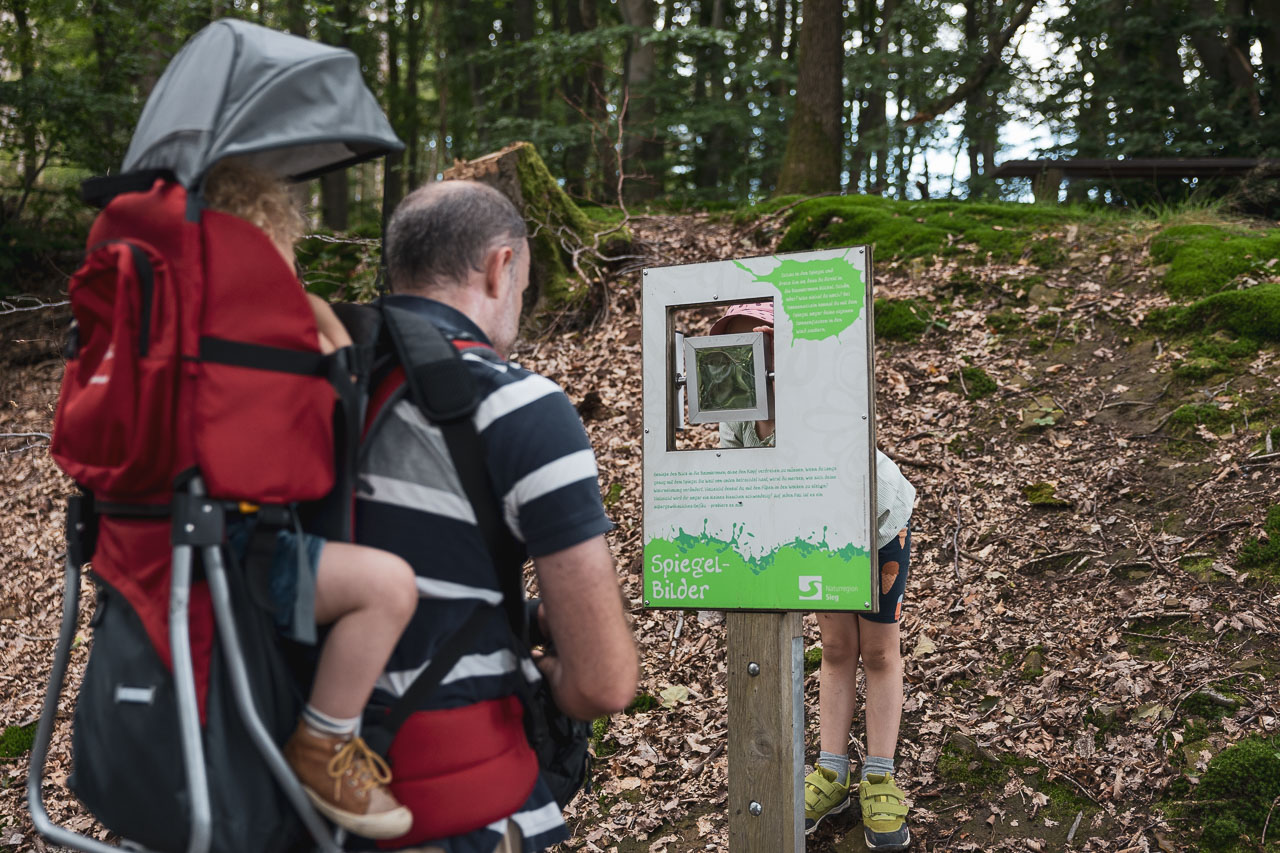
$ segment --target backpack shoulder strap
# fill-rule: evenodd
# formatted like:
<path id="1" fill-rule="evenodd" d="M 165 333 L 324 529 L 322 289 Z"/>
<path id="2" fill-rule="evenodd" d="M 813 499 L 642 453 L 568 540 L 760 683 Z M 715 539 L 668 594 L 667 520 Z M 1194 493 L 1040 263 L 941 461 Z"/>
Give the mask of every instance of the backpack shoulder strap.
<path id="1" fill-rule="evenodd" d="M 398 361 L 405 373 L 409 396 L 426 418 L 441 429 L 450 455 L 477 519 L 477 523 L 498 575 L 508 622 L 516 638 L 528 639 L 521 572 L 525 552 L 505 524 L 489 478 L 483 444 L 471 417 L 480 401 L 475 378 L 453 344 L 430 320 L 409 310 L 381 304 L 383 325 Z M 366 732 L 366 739 L 374 749 L 386 756 L 396 732 L 413 711 L 420 710 L 468 647 L 471 638 L 482 622 L 484 610 L 480 607 L 439 649 L 428 666 L 381 719 L 375 720 Z"/>

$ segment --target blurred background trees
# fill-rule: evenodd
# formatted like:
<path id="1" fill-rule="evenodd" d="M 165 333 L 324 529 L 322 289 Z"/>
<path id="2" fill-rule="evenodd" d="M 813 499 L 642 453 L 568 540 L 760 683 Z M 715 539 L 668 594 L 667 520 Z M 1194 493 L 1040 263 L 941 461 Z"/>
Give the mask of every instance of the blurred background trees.
<path id="1" fill-rule="evenodd" d="M 239 17 L 354 50 L 407 149 L 387 164 L 351 170 L 314 187 L 327 225 L 339 229 L 377 225 L 384 195 L 391 201 L 454 162 L 493 151 L 516 139 L 532 141 L 571 196 L 587 202 L 648 203 L 738 204 L 782 193 L 869 193 L 900 197 L 1026 196 L 1026 183 L 993 181 L 989 175 L 1013 143 L 1054 156 L 1276 156 L 1280 151 L 1280 7 L 1274 0 L 472 0 L 463 3 L 434 0 L 205 0 L 0 0 L 0 246 L 38 237 L 20 228 L 55 215 L 80 177 L 117 167 L 144 99 L 173 52 L 200 27 L 221 16 Z M 1123 202 L 1170 200 L 1195 188 L 1177 181 L 1120 193 L 1104 182 L 1073 184 L 1076 196 Z"/>

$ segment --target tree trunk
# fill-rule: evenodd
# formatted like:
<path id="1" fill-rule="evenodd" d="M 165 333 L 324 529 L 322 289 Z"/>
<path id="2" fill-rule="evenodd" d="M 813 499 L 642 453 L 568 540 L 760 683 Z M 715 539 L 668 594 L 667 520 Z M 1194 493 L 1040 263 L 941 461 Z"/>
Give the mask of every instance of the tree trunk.
<path id="1" fill-rule="evenodd" d="M 624 194 L 627 201 L 642 201 L 657 197 L 662 191 L 662 143 L 658 137 L 656 105 L 650 90 L 656 68 L 656 45 L 646 38 L 654 28 L 655 12 L 653 0 L 619 0 L 619 9 L 626 25 L 635 29 L 631 37 L 626 59 L 626 115 L 623 142 L 623 166 L 626 171 Z"/>
<path id="2" fill-rule="evenodd" d="M 1280 115 L 1280 5 L 1270 0 L 1257 0 L 1253 8 L 1253 14 L 1257 22 L 1256 27 L 1261 48 L 1263 91 L 1265 95 L 1263 107 L 1267 115 L 1271 117 L 1273 124 Z"/>
<path id="3" fill-rule="evenodd" d="M 839 0 L 804 0 L 798 47 L 798 82 L 794 110 L 790 119 L 789 135 L 777 191 L 781 194 L 839 192 L 842 143 L 841 125 L 843 96 L 843 2 Z"/>
<path id="4" fill-rule="evenodd" d="M 594 178 L 591 182 L 595 189 L 588 193 L 595 198 L 617 198 L 618 163 L 614 140 L 615 128 L 609 125 L 608 98 L 605 89 L 605 75 L 604 60 L 601 48 L 597 48 L 588 56 L 586 74 L 586 112 L 592 128 L 592 136 L 595 152 Z M 597 0 L 580 0 L 578 5 L 584 31 L 596 30 L 599 25 Z"/>
<path id="5" fill-rule="evenodd" d="M 406 3 L 405 16 L 406 37 L 405 50 L 406 66 L 404 92 L 404 118 L 406 179 L 409 187 L 416 187 L 423 179 L 423 172 L 421 136 L 421 117 L 419 99 L 419 78 L 421 73 L 423 17 L 422 0 L 410 0 Z"/>
<path id="6" fill-rule="evenodd" d="M 403 110 L 399 61 L 399 46 L 400 42 L 399 21 L 392 5 L 387 11 L 386 31 L 387 67 L 386 101 L 388 118 L 399 132 L 403 134 Z M 384 161 L 383 206 L 382 216 L 384 228 L 391 214 L 404 196 L 403 151 L 397 151 L 388 155 Z"/>
<path id="7" fill-rule="evenodd" d="M 333 231 L 345 231 L 349 226 L 349 175 L 346 169 L 328 172 L 320 179 L 321 215 L 324 225 Z M 350 0 L 335 0 L 330 18 L 339 31 L 337 45 L 348 49 L 351 47 L 349 29 L 351 18 Z"/>

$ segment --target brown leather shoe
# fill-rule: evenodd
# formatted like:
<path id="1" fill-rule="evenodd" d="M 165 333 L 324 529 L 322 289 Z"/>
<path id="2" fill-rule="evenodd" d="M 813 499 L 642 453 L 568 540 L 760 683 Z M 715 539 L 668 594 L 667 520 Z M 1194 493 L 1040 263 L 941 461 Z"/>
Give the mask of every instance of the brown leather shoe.
<path id="1" fill-rule="evenodd" d="M 315 808 L 336 824 L 356 834 L 373 839 L 395 838 L 407 833 L 412 825 L 412 813 L 399 803 L 386 787 L 391 779 L 391 773 L 384 760 L 370 749 L 360 737 L 345 739 L 318 733 L 301 722 L 283 749 L 283 755 L 294 771 Z"/>

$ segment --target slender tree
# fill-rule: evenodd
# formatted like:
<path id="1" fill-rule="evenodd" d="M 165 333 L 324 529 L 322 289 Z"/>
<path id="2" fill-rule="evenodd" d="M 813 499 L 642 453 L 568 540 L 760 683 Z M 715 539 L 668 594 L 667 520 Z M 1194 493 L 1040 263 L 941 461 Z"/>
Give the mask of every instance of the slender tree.
<path id="1" fill-rule="evenodd" d="M 843 3 L 838 0 L 803 0 L 799 35 L 798 82 L 787 145 L 777 189 L 779 194 L 835 192 L 841 187 L 842 138 L 841 127 L 843 93 L 842 68 Z"/>

